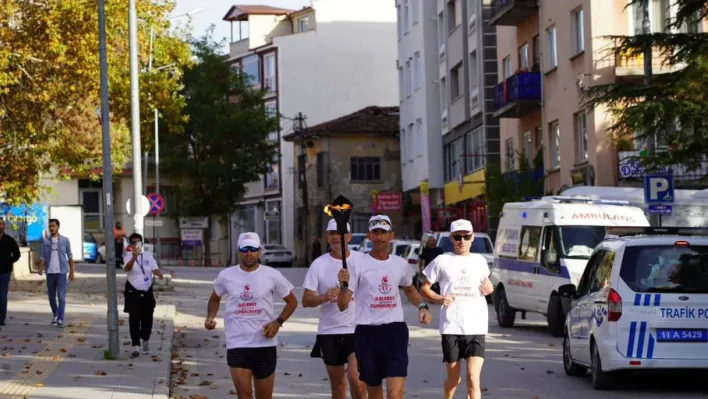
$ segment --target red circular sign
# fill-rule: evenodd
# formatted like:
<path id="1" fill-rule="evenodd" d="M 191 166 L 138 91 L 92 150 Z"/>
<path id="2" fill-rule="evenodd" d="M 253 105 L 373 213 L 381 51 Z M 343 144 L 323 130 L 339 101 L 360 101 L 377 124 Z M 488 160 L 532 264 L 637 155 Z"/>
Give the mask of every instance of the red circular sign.
<path id="1" fill-rule="evenodd" d="M 158 193 L 151 193 L 146 196 L 150 202 L 150 206 L 149 215 L 157 215 L 164 211 L 166 204 L 165 198 Z"/>

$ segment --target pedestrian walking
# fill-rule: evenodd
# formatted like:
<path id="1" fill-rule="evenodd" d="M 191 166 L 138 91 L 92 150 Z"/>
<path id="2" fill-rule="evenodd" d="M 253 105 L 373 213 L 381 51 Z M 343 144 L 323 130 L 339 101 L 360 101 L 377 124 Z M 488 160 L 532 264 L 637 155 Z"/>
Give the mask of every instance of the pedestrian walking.
<path id="1" fill-rule="evenodd" d="M 127 276 L 124 293 L 124 312 L 129 314 L 129 326 L 132 348 L 131 358 L 140 357 L 141 351 L 145 356 L 150 354 L 149 342 L 151 335 L 154 311 L 156 304 L 153 288 L 153 275 L 162 280 L 164 276 L 152 253 L 144 251 L 142 234 L 134 233 L 129 236 L 130 250 L 124 257 L 123 262 Z"/>
<path id="2" fill-rule="evenodd" d="M 332 251 L 315 259 L 308 269 L 303 285 L 305 290 L 302 299 L 303 307 L 320 307 L 320 317 L 318 325 L 318 332 L 311 356 L 322 358 L 326 368 L 331 386 L 332 399 L 346 399 L 347 383 L 348 378 L 352 399 L 366 398 L 366 388 L 364 383 L 359 380 L 358 366 L 354 352 L 355 306 L 353 302 L 345 311 L 340 312 L 337 305 L 337 300 L 340 290 L 340 285 L 338 279 L 338 273 L 342 266 L 341 237 L 337 231 L 337 225 L 335 219 L 330 219 L 327 226 L 327 241 Z M 347 246 L 345 255 L 347 264 L 351 266 L 365 255 L 359 251 L 350 251 Z M 348 233 L 344 236 L 346 245 L 352 240 L 350 225 L 346 224 Z"/>
<path id="3" fill-rule="evenodd" d="M 13 265 L 20 259 L 20 250 L 16 240 L 12 237 L 5 233 L 5 222 L 3 218 L 0 218 L 0 327 L 6 325 L 7 310 L 8 302 L 9 286 L 13 269 Z"/>
<path id="4" fill-rule="evenodd" d="M 460 219 L 451 223 L 450 234 L 455 252 L 438 255 L 424 270 L 425 280 L 421 289 L 422 295 L 432 302 L 443 305 L 441 309 L 439 330 L 442 337 L 443 361 L 446 367 L 447 377 L 444 383 L 444 399 L 452 399 L 461 380 L 461 366 L 463 360 L 467 362 L 467 398 L 472 399 L 481 399 L 480 378 L 485 355 L 485 338 L 488 332 L 488 310 L 485 296 L 493 292 L 493 286 L 488 277 L 490 272 L 485 258 L 478 254 L 469 252 L 474 237 L 472 223 L 468 220 Z M 435 293 L 431 288 L 432 283 L 440 283 L 440 295 Z"/>
<path id="5" fill-rule="evenodd" d="M 422 284 L 422 280 L 424 279 L 423 272 L 424 268 L 434 260 L 439 255 L 443 254 L 443 249 L 437 246 L 437 239 L 435 235 L 431 234 L 427 237 L 425 246 L 420 252 L 418 266 L 418 273 L 416 276 L 418 281 L 416 281 L 416 287 L 419 288 Z M 433 287 L 433 290 L 437 293 L 439 293 L 439 288 L 436 283 Z"/>
<path id="6" fill-rule="evenodd" d="M 56 325 L 61 328 L 64 327 L 64 321 L 66 301 L 67 279 L 67 272 L 69 282 L 74 281 L 75 266 L 69 238 L 59 234 L 60 224 L 59 219 L 50 219 L 48 226 L 50 235 L 43 240 L 40 253 L 40 264 L 38 274 L 41 276 L 46 270 L 46 279 L 49 301 L 53 316 L 51 324 Z"/>
<path id="7" fill-rule="evenodd" d="M 253 399 L 252 382 L 255 389 L 255 399 L 271 399 L 273 394 L 277 356 L 277 334 L 282 326 L 297 308 L 297 299 L 293 291 L 293 286 L 278 270 L 258 263 L 262 250 L 259 237 L 255 232 L 241 233 L 238 239 L 240 264 L 222 270 L 214 282 L 214 288 L 208 303 L 208 314 L 204 324 L 206 329 L 213 330 L 216 326 L 215 318 L 219 309 L 221 298 L 226 297 L 224 324 L 226 338 L 227 360 L 233 382 L 239 399 Z M 274 295 L 285 300 L 285 307 L 276 318 L 273 301 Z"/>
<path id="8" fill-rule="evenodd" d="M 353 296 L 356 296 L 354 345 L 361 380 L 366 384 L 369 398 L 382 399 L 384 395 L 382 380 L 386 380 L 387 399 L 402 399 L 407 375 L 409 331 L 405 321 L 399 289 L 401 286 L 408 300 L 419 309 L 419 323 L 428 325 L 432 320 L 428 308 L 412 283 L 413 273 L 407 262 L 401 257 L 389 254 L 389 246 L 394 234 L 390 218 L 385 215 L 375 215 L 370 218 L 367 236 L 372 243 L 372 251 L 360 259 L 349 269 L 341 268 L 338 274 L 340 285 L 348 284 L 348 289 L 339 291 L 338 306 L 341 311 L 346 311 L 350 305 Z"/>
<path id="9" fill-rule="evenodd" d="M 124 256 L 124 243 L 126 236 L 126 232 L 122 227 L 121 222 L 117 221 L 115 225 L 113 232 L 114 233 L 115 249 L 117 268 L 122 268 L 124 264 L 123 260 Z"/>

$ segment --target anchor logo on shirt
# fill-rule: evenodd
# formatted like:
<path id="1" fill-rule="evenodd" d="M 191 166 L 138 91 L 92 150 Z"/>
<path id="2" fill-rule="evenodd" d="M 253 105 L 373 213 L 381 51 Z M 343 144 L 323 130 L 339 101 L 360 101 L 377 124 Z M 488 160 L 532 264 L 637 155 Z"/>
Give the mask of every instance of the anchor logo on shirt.
<path id="1" fill-rule="evenodd" d="M 380 285 L 379 284 L 379 289 L 382 294 L 386 294 L 390 293 L 392 288 L 388 281 L 389 281 L 387 276 L 384 276 Z"/>
<path id="2" fill-rule="evenodd" d="M 240 298 L 246 301 L 251 300 L 253 297 L 253 295 L 251 291 L 250 290 L 250 285 L 247 284 L 246 286 L 245 284 L 244 291 L 241 293 Z"/>

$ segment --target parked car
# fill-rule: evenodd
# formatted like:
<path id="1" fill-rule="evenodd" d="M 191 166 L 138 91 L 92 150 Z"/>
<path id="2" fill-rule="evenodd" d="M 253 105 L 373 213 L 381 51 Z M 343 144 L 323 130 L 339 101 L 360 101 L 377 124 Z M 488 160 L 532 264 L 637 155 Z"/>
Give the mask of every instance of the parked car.
<path id="1" fill-rule="evenodd" d="M 105 263 L 106 255 L 106 248 L 104 243 L 98 249 L 98 255 L 97 262 L 101 263 Z M 154 245 L 144 238 L 143 243 L 143 248 L 145 252 L 149 252 L 154 253 Z M 123 239 L 123 255 L 131 251 L 127 237 Z"/>
<path id="2" fill-rule="evenodd" d="M 89 262 L 93 263 L 97 262 L 98 258 L 99 258 L 98 247 L 97 243 L 94 237 L 89 233 L 84 233 L 83 240 L 83 258 L 85 262 Z"/>
<path id="3" fill-rule="evenodd" d="M 261 256 L 261 263 L 269 266 L 278 267 L 292 267 L 293 263 L 293 256 L 291 251 L 283 245 L 277 244 L 266 244 L 262 245 L 263 249 Z"/>

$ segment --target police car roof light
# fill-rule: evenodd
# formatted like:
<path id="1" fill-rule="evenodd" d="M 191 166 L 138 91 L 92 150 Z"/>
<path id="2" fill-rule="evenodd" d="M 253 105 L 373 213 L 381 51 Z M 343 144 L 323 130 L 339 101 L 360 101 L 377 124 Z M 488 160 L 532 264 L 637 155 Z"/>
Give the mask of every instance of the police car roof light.
<path id="1" fill-rule="evenodd" d="M 689 245 L 690 244 L 686 241 L 676 241 L 674 244 L 674 246 L 684 247 L 688 247 Z"/>
<path id="2" fill-rule="evenodd" d="M 644 235 L 644 236 L 659 235 L 699 236 L 708 236 L 708 228 L 692 227 L 620 227 L 608 226 L 606 229 L 606 234 L 620 237 Z"/>

